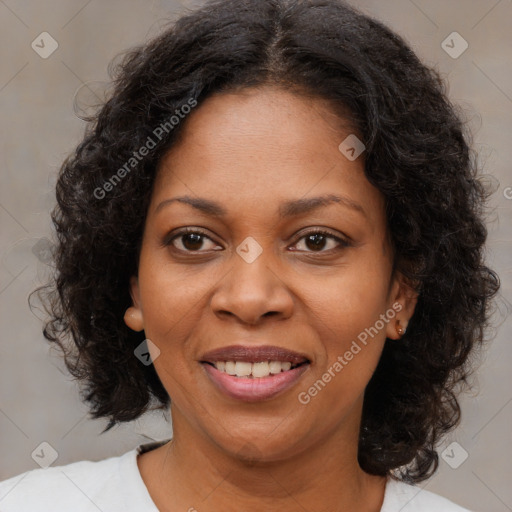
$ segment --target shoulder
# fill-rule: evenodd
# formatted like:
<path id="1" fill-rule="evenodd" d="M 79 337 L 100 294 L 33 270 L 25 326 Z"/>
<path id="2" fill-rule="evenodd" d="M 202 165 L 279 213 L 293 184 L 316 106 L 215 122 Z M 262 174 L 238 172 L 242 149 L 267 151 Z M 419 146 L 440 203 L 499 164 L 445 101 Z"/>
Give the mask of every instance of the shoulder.
<path id="1" fill-rule="evenodd" d="M 0 511 L 5 512 L 69 512 L 71 503 L 75 512 L 85 512 L 103 510 L 122 510 L 123 498 L 121 480 L 121 472 L 132 464 L 136 464 L 136 451 L 134 450 L 121 456 L 109 458 L 98 462 L 86 461 L 77 462 L 67 465 L 32 470 L 11 478 L 0 483 Z"/>
<path id="2" fill-rule="evenodd" d="M 466 509 L 443 497 L 430 491 L 425 490 L 420 487 L 395 480 L 389 479 L 386 488 L 384 500 L 381 512 L 472 512 Z"/>

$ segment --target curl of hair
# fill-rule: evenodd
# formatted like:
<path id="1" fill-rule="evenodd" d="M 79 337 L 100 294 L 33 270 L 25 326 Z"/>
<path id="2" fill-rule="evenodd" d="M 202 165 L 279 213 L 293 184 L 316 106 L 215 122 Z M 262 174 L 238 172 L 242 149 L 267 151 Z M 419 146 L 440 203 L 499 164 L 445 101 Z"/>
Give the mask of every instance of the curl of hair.
<path id="1" fill-rule="evenodd" d="M 359 462 L 364 471 L 419 483 L 437 471 L 436 442 L 461 420 L 455 390 L 468 380 L 473 349 L 482 344 L 490 313 L 490 300 L 499 288 L 498 276 L 483 263 L 483 249 L 487 234 L 483 219 L 487 193 L 477 176 L 477 166 L 461 116 L 447 98 L 444 84 L 438 73 L 422 64 L 403 40 L 380 23 L 335 0 L 223 0 L 211 2 L 179 18 L 157 38 L 126 53 L 112 72 L 114 92 L 90 120 L 82 142 L 62 165 L 56 189 L 57 205 L 52 213 L 57 238 L 54 279 L 43 289 L 50 318 L 43 334 L 63 351 L 68 369 L 83 384 L 82 393 L 94 418 L 109 418 L 107 430 L 117 423 L 136 419 L 154 403 L 157 408 L 168 408 L 170 400 L 152 365 L 145 366 L 132 354 L 145 335 L 131 331 L 123 322 L 124 311 L 131 305 L 129 278 L 137 274 L 138 258 L 146 213 L 159 160 L 175 144 L 186 120 L 164 135 L 163 139 L 100 198 L 98 192 L 151 136 L 156 128 L 192 99 L 200 103 L 214 93 L 275 84 L 298 93 L 329 100 L 334 110 L 351 122 L 366 145 L 365 168 L 366 178 L 384 194 L 395 266 L 419 292 L 417 307 L 401 342 L 387 341 L 377 368 L 366 389 L 359 444 Z"/>

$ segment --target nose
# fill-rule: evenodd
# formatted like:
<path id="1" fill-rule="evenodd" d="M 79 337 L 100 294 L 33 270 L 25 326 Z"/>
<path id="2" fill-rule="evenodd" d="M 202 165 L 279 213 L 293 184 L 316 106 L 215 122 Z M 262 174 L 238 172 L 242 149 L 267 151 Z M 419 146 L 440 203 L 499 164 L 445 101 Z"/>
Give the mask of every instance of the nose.
<path id="1" fill-rule="evenodd" d="M 234 318 L 241 323 L 254 325 L 260 323 L 267 317 L 272 317 L 276 320 L 288 318 L 292 315 L 294 303 L 292 294 L 288 287 L 278 275 L 272 262 L 271 249 L 266 249 L 257 259 L 249 263 L 234 252 L 231 264 L 231 269 L 221 281 L 212 297 L 211 304 L 214 313 L 221 319 Z"/>

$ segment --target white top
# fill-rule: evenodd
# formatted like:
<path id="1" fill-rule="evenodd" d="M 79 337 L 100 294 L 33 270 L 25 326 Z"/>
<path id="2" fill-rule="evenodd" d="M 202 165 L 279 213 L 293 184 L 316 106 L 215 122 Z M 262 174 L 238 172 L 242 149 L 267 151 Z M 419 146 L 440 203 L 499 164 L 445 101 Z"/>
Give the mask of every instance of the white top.
<path id="1" fill-rule="evenodd" d="M 151 498 L 138 469 L 137 455 L 156 447 L 167 441 L 141 445 L 119 457 L 113 457 L 96 462 L 82 461 L 63 466 L 35 469 L 9 479 L 0 483 L 0 512 L 159 512 Z M 380 512 L 471 512 L 438 495 L 415 486 L 393 480 L 388 478 L 383 504 Z"/>

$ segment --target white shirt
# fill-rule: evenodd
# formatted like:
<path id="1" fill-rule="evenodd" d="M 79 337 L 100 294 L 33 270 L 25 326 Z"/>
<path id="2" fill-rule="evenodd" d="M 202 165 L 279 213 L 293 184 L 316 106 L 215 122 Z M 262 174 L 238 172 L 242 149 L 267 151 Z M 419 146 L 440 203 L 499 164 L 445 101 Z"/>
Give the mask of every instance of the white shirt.
<path id="1" fill-rule="evenodd" d="M 4 481 L 0 483 L 0 512 L 159 512 L 150 495 L 140 474 L 137 463 L 137 455 L 163 444 L 164 442 L 141 445 L 119 457 L 113 457 L 96 462 L 82 461 L 66 465 L 32 470 Z M 415 486 L 393 480 L 388 478 L 381 512 L 471 512 L 438 495 Z M 200 502 L 195 507 L 200 511 Z"/>

